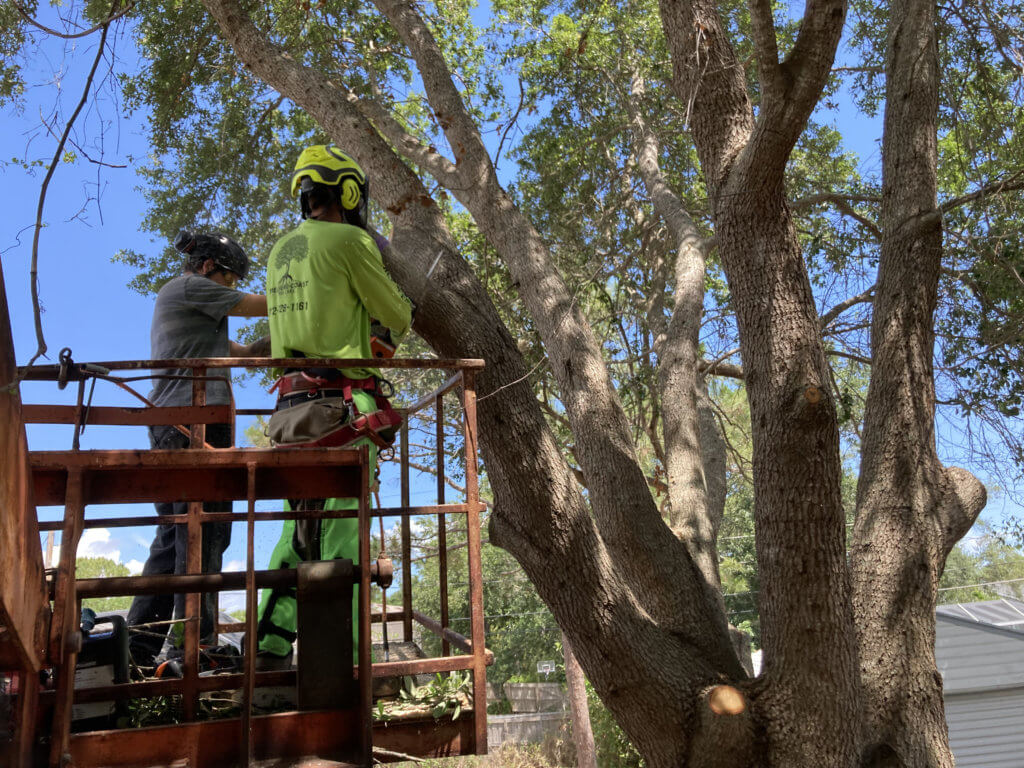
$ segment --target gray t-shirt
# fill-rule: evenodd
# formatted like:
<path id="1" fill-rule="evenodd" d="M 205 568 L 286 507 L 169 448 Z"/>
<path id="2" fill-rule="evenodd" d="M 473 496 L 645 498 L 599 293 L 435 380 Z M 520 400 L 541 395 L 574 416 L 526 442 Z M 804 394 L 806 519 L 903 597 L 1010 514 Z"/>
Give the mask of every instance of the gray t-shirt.
<path id="1" fill-rule="evenodd" d="M 158 293 L 151 328 L 151 359 L 229 357 L 229 344 L 227 314 L 241 301 L 243 294 L 237 290 L 223 286 L 205 277 L 194 274 L 186 274 L 170 280 Z M 157 379 L 149 397 L 156 406 L 175 406 L 190 405 L 192 401 L 192 382 L 187 379 Z M 230 402 L 229 384 L 225 381 L 208 381 L 207 386 L 207 404 L 225 404 Z M 210 369 L 206 375 L 228 377 L 231 369 Z M 163 369 L 155 373 L 189 375 L 188 369 Z"/>

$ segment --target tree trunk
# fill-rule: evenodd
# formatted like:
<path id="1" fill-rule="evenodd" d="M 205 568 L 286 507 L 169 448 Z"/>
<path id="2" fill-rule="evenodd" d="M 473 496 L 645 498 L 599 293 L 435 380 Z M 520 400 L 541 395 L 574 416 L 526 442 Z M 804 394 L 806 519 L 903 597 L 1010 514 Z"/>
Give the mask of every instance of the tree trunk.
<path id="1" fill-rule="evenodd" d="M 659 358 L 658 377 L 663 425 L 664 460 L 669 489 L 670 509 L 669 521 L 673 533 L 685 543 L 707 586 L 709 599 L 716 601 L 724 613 L 718 564 L 717 535 L 722 513 L 710 495 L 705 471 L 702 439 L 709 434 L 703 430 L 699 404 L 703 386 L 698 366 L 700 358 L 700 332 L 703 313 L 705 266 L 704 241 L 678 196 L 672 191 L 662 174 L 658 158 L 660 149 L 657 139 L 647 125 L 637 101 L 644 90 L 643 80 L 635 75 L 631 87 L 630 114 L 637 165 L 655 212 L 666 223 L 675 243 L 673 306 L 670 322 L 657 318 L 652 328 L 659 334 L 654 348 Z"/>
<path id="2" fill-rule="evenodd" d="M 771 10 L 767 3 L 751 3 L 761 94 L 760 112 L 755 122 L 743 75 L 714 4 L 700 1 L 661 0 L 662 18 L 673 59 L 675 88 L 691 115 L 690 126 L 708 185 L 718 251 L 726 273 L 736 314 L 752 421 L 756 532 L 765 674 L 751 707 L 763 731 L 766 763 L 775 766 L 854 766 L 857 762 L 860 712 L 854 634 L 846 564 L 844 516 L 841 502 L 838 428 L 812 293 L 782 185 L 787 159 L 821 93 L 839 39 L 845 10 L 843 2 L 808 1 L 797 40 L 785 62 L 779 62 Z"/>
<path id="3" fill-rule="evenodd" d="M 571 711 L 573 737 L 576 753 L 577 768 L 597 768 L 596 751 L 590 716 L 583 671 L 575 657 L 568 637 L 563 632 L 562 639 L 566 676 L 567 690 Z"/>
<path id="4" fill-rule="evenodd" d="M 845 517 L 841 501 L 838 427 L 811 292 L 781 188 L 768 195 L 762 187 L 735 176 L 717 216 L 719 246 L 737 313 L 753 428 L 753 465 L 762 640 L 768 685 L 760 701 L 769 744 L 771 766 L 856 765 L 859 707 L 855 649 L 845 550 Z M 760 263 L 750 270 L 735 261 L 740 254 L 756 254 Z M 752 229 L 745 217 L 753 210 L 762 225 Z"/>
<path id="5" fill-rule="evenodd" d="M 867 400 L 851 564 L 865 702 L 865 765 L 894 765 L 906 768 L 945 768 L 953 765 L 944 713 L 941 681 L 934 660 L 936 594 L 947 553 L 969 528 L 985 503 L 984 487 L 966 471 L 942 468 L 935 448 L 933 363 L 935 306 L 942 253 L 941 219 L 937 214 L 937 130 L 939 78 L 934 3 L 927 0 L 908 0 L 891 5 L 886 78 L 887 88 L 883 148 L 882 242 L 872 325 L 872 373 Z"/>

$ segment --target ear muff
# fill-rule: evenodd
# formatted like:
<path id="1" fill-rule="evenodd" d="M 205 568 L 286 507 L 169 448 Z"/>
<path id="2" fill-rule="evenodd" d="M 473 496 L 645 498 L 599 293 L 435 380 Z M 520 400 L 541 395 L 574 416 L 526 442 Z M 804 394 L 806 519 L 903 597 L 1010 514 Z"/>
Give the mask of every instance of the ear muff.
<path id="1" fill-rule="evenodd" d="M 345 178 L 342 182 L 339 197 L 339 201 L 343 209 L 349 211 L 354 210 L 359 207 L 362 199 L 362 195 L 358 184 L 356 180 L 352 178 Z"/>

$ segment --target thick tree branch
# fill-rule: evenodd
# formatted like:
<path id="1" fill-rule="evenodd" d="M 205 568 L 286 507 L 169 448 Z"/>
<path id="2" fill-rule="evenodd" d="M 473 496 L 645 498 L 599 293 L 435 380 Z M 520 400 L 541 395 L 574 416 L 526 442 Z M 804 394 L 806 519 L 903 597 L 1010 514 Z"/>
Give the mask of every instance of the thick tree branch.
<path id="1" fill-rule="evenodd" d="M 790 96 L 795 113 L 808 115 L 820 97 L 821 91 L 831 69 L 845 19 L 847 7 L 845 0 L 807 0 L 797 39 L 783 66 L 792 78 Z M 808 117 L 804 116 L 799 123 L 801 132 Z"/>
<path id="2" fill-rule="evenodd" d="M 630 95 L 626 100 L 632 123 L 633 142 L 639 170 L 657 215 L 667 223 L 676 245 L 672 316 L 659 347 L 658 381 L 662 415 L 665 456 L 669 487 L 671 528 L 686 544 L 713 598 L 721 602 L 716 540 L 717 523 L 709 510 L 698 408 L 698 381 L 699 339 L 703 307 L 705 270 L 703 240 L 682 202 L 669 187 L 659 165 L 659 143 L 643 118 L 640 101 L 645 89 L 642 77 L 633 75 Z"/>
<path id="3" fill-rule="evenodd" d="M 630 93 L 625 100 L 632 124 L 633 143 L 641 178 L 650 197 L 655 211 L 666 223 L 678 247 L 700 258 L 703 273 L 703 256 L 707 249 L 706 242 L 682 201 L 671 188 L 661 170 L 659 160 L 660 148 L 658 139 L 648 125 L 643 116 L 641 100 L 646 88 L 642 76 L 635 75 L 632 80 Z"/>
<path id="4" fill-rule="evenodd" d="M 698 369 L 701 374 L 711 376 L 720 376 L 742 380 L 745 378 L 742 366 L 737 365 L 720 361 L 713 361 L 701 360 L 698 364 Z"/>
<path id="5" fill-rule="evenodd" d="M 783 170 L 791 152 L 819 98 L 833 63 L 836 49 L 842 32 L 846 9 L 846 0 L 809 0 L 806 4 L 797 39 L 789 54 L 780 66 L 780 98 L 763 99 L 752 138 L 745 150 L 745 164 L 752 173 L 750 184 L 757 185 L 768 179 L 775 179 Z"/>
<path id="6" fill-rule="evenodd" d="M 942 684 L 934 663 L 935 627 L 934 613 L 939 579 L 948 552 L 977 516 L 985 499 L 983 486 L 964 470 L 943 468 L 937 454 L 935 435 L 934 328 L 942 255 L 941 213 L 937 204 L 937 179 L 940 63 L 935 2 L 931 0 L 903 0 L 890 8 L 886 68 L 886 100 L 882 153 L 881 248 L 872 316 L 871 350 L 872 372 L 865 407 L 856 519 L 851 539 L 850 566 L 859 650 L 867 743 L 875 753 L 889 753 L 902 765 L 953 766 L 943 708 Z"/>
<path id="7" fill-rule="evenodd" d="M 662 520 L 637 461 L 631 430 L 603 359 L 601 347 L 578 302 L 578 292 L 571 291 L 556 268 L 542 238 L 501 187 L 476 126 L 452 80 L 448 66 L 432 34 L 414 7 L 394 0 L 375 0 L 410 50 L 417 63 L 430 102 L 454 150 L 464 186 L 449 190 L 467 209 L 507 265 L 542 338 L 576 441 L 576 454 L 586 479 L 594 516 L 619 571 L 635 590 L 640 602 L 656 621 L 692 634 L 695 618 L 681 618 L 697 609 L 702 614 L 697 624 L 716 627 L 701 644 L 712 643 L 717 649 L 713 654 L 731 653 L 725 619 L 709 599 L 693 600 L 698 593 L 707 596 L 703 583 L 696 583 L 683 546 Z M 671 577 L 680 589 L 672 594 L 660 588 L 663 578 L 641 564 L 642 560 L 675 563 L 676 573 Z M 732 660 L 721 661 L 732 669 Z"/>
<path id="8" fill-rule="evenodd" d="M 360 97 L 349 90 L 347 98 L 365 115 L 388 140 L 395 149 L 407 159 L 423 168 L 441 184 L 446 187 L 456 186 L 462 183 L 456 166 L 433 147 L 425 145 L 419 138 L 409 133 L 375 97 Z"/>
<path id="9" fill-rule="evenodd" d="M 753 126 L 752 106 L 746 90 L 745 74 L 735 55 L 715 4 L 709 0 L 659 0 L 662 22 L 672 56 L 674 91 L 686 106 L 686 120 L 691 128 L 709 190 L 710 209 L 714 212 L 719 191 L 736 156 L 747 142 Z"/>
<path id="10" fill-rule="evenodd" d="M 377 7 L 388 19 L 410 51 L 416 62 L 436 118 L 448 139 L 458 167 L 463 174 L 460 186 L 478 183 L 493 174 L 493 168 L 478 129 L 450 75 L 449 66 L 429 29 L 413 5 L 399 0 L 374 0 Z"/>
<path id="11" fill-rule="evenodd" d="M 783 85 L 778 54 L 777 40 L 771 0 L 748 0 L 748 6 L 750 10 L 752 34 L 763 101 L 779 99 L 783 94 Z"/>
<path id="12" fill-rule="evenodd" d="M 697 404 L 702 461 L 706 492 L 706 515 L 716 558 L 719 529 L 723 519 L 728 490 L 727 485 L 727 450 L 724 432 L 716 416 L 713 402 L 708 395 L 705 378 L 701 376 L 697 382 L 698 393 Z"/>
<path id="13" fill-rule="evenodd" d="M 881 241 L 882 236 L 881 232 L 876 223 L 859 213 L 850 205 L 844 201 L 836 201 L 836 207 L 839 212 L 853 219 L 866 228 L 876 241 Z"/>

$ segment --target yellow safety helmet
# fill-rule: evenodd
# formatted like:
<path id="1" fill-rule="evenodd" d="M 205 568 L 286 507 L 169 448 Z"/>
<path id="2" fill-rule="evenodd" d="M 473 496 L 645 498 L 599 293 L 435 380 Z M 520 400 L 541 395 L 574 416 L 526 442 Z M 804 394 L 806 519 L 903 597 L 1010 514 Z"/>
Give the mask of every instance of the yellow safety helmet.
<path id="1" fill-rule="evenodd" d="M 309 215 L 308 193 L 320 185 L 332 188 L 346 221 L 351 224 L 365 228 L 367 220 L 368 180 L 364 172 L 354 160 L 335 145 L 312 145 L 301 152 L 292 175 L 291 192 L 293 197 L 300 196 L 303 219 Z"/>

